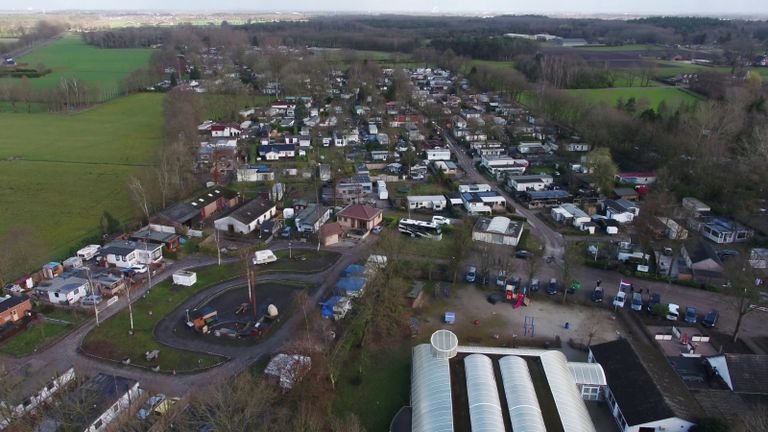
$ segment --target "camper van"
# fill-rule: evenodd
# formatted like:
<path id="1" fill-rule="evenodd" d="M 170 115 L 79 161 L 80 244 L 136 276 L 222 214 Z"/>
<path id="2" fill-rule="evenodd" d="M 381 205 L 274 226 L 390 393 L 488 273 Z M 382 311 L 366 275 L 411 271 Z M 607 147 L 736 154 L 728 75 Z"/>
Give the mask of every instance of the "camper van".
<path id="1" fill-rule="evenodd" d="M 268 250 L 256 251 L 253 260 L 253 264 L 258 265 L 274 262 L 278 259 L 271 250 L 267 249 Z"/>

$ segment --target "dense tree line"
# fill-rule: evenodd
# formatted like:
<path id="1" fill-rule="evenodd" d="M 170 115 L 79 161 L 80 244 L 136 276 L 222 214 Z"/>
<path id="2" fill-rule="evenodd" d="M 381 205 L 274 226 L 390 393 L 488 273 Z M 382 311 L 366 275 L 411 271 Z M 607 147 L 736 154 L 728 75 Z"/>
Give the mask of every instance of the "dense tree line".
<path id="1" fill-rule="evenodd" d="M 434 39 L 430 42 L 430 46 L 441 51 L 450 50 L 459 55 L 485 60 L 504 61 L 510 61 L 521 55 L 530 55 L 536 53 L 539 48 L 539 43 L 530 40 L 499 37 L 492 38 L 486 37 L 472 37 L 468 38 L 452 38 Z"/>
<path id="2" fill-rule="evenodd" d="M 20 27 L 11 34 L 17 36 L 17 41 L 10 43 L 4 43 L 0 44 L 0 53 L 8 53 L 17 49 L 32 46 L 42 41 L 55 37 L 60 34 L 66 29 L 66 25 L 62 23 L 42 20 L 36 23 L 34 27 L 28 29 L 24 27 Z"/>

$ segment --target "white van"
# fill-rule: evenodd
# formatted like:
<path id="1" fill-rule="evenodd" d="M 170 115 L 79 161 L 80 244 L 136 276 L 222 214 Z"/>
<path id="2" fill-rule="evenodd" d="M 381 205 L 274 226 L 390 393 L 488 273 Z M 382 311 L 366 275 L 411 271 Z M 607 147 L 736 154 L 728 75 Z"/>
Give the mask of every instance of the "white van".
<path id="1" fill-rule="evenodd" d="M 666 316 L 666 319 L 672 321 L 677 321 L 679 318 L 679 305 L 670 303 L 669 305 L 668 303 L 668 312 Z"/>

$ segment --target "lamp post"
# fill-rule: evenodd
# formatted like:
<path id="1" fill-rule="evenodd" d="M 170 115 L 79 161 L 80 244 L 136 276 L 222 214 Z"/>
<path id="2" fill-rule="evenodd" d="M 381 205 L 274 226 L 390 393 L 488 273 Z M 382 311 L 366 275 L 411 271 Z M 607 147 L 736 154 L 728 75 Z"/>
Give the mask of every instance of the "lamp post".
<path id="1" fill-rule="evenodd" d="M 289 259 L 292 259 L 292 242 L 290 241 L 288 242 L 289 250 Z"/>
<path id="2" fill-rule="evenodd" d="M 89 286 L 91 290 L 91 296 L 93 303 L 96 322 L 97 327 L 101 326 L 100 325 L 98 313 L 98 309 L 96 303 L 96 299 L 94 293 L 92 277 L 91 269 L 87 266 L 83 268 L 85 268 L 87 272 L 88 276 L 88 280 Z"/>

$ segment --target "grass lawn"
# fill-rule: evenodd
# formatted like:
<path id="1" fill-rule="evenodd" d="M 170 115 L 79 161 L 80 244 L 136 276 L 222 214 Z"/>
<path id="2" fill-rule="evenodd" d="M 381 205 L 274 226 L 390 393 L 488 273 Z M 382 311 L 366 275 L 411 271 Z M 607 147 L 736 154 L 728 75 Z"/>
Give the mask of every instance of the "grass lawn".
<path id="1" fill-rule="evenodd" d="M 126 179 L 141 169 L 141 165 L 152 163 L 157 145 L 162 142 L 162 96 L 155 94 L 140 94 L 115 100 L 75 114 L 38 114 L 0 113 L 0 127 L 4 131 L 0 153 L 0 200 L 3 204 L 3 210 L 0 214 L 0 235 L 13 225 L 22 223 L 34 229 L 48 246 L 53 257 L 66 254 L 80 239 L 96 233 L 102 214 L 106 211 L 119 220 L 127 220 L 135 215 L 126 186 Z"/>
<path id="2" fill-rule="evenodd" d="M 358 361 L 359 353 L 352 353 L 345 364 L 337 386 L 338 396 L 334 409 L 339 413 L 351 412 L 357 415 L 367 430 L 372 431 L 388 431 L 391 420 L 401 407 L 408 404 L 410 391 L 410 346 L 402 343 L 401 346 L 393 346 L 366 354 L 367 364 L 363 368 L 362 374 L 358 374 L 359 366 Z"/>
<path id="3" fill-rule="evenodd" d="M 309 249 L 301 249 L 295 248 L 291 250 L 281 250 L 274 252 L 279 260 L 263 267 L 257 267 L 257 269 L 263 269 L 263 273 L 274 272 L 313 273 L 322 271 L 330 267 L 337 261 L 340 256 L 337 252 Z M 291 255 L 293 259 L 289 258 Z"/>
<path id="4" fill-rule="evenodd" d="M 77 35 L 68 35 L 60 39 L 17 59 L 18 63 L 25 63 L 34 68 L 41 63 L 53 71 L 43 77 L 30 79 L 33 88 L 48 88 L 58 85 L 61 78 L 77 78 L 92 86 L 96 86 L 103 91 L 114 91 L 122 80 L 131 72 L 137 69 L 147 67 L 153 50 L 149 49 L 102 49 L 88 45 Z M 14 78 L 3 78 L 10 80 Z"/>
<path id="5" fill-rule="evenodd" d="M 0 352 L 14 356 L 22 356 L 30 354 L 58 339 L 61 336 L 77 327 L 72 324 L 65 324 L 41 320 L 32 325 L 26 330 L 11 338 L 0 346 Z"/>
<path id="6" fill-rule="evenodd" d="M 592 102 L 605 103 L 614 106 L 620 97 L 626 102 L 629 98 L 634 97 L 638 102 L 642 101 L 646 101 L 650 107 L 656 108 L 663 99 L 669 107 L 673 107 L 683 103 L 691 103 L 700 100 L 696 96 L 681 89 L 672 87 L 639 87 L 637 88 L 618 88 L 565 90 L 570 95 L 580 97 Z"/>
<path id="7" fill-rule="evenodd" d="M 130 327 L 128 307 L 122 310 L 89 333 L 83 342 L 83 351 L 118 362 L 127 357 L 131 359 L 131 364 L 145 367 L 160 366 L 162 372 L 189 372 L 201 368 L 215 365 L 223 361 L 222 357 L 201 353 L 196 353 L 172 348 L 161 344 L 154 338 L 154 328 L 158 322 L 193 295 L 219 282 L 239 276 L 241 272 L 240 263 L 235 263 L 220 266 L 211 266 L 197 271 L 198 282 L 191 287 L 173 287 L 170 280 L 160 283 L 133 305 L 135 335 L 129 337 L 127 333 Z M 159 360 L 147 362 L 144 357 L 144 352 L 156 349 L 160 351 Z"/>
<path id="8" fill-rule="evenodd" d="M 665 48 L 653 45 L 643 44 L 628 44 L 630 45 L 608 46 L 594 46 L 574 47 L 574 49 L 579 50 L 585 51 L 604 52 L 627 52 L 650 51 L 664 50 Z"/>

